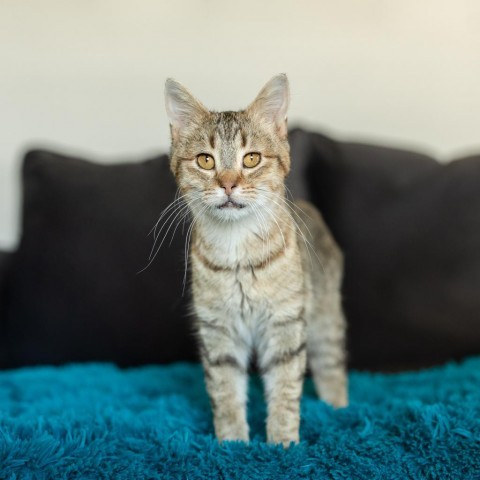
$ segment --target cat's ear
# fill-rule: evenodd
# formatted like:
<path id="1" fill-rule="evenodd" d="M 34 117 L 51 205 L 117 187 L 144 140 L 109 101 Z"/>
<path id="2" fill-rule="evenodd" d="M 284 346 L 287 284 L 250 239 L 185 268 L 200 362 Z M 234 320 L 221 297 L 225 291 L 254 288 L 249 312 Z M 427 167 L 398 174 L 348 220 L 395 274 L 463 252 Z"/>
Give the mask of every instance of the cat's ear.
<path id="1" fill-rule="evenodd" d="M 181 131 L 193 123 L 198 123 L 208 112 L 207 108 L 200 102 L 184 87 L 178 82 L 168 77 L 165 86 L 165 103 L 167 114 L 171 127 L 172 140 L 176 141 Z"/>
<path id="2" fill-rule="evenodd" d="M 269 122 L 275 125 L 275 126 L 280 137 L 287 137 L 287 112 L 289 104 L 289 84 L 286 74 L 279 74 L 271 79 L 262 89 L 256 98 L 247 109 L 248 112 L 259 115 Z"/>

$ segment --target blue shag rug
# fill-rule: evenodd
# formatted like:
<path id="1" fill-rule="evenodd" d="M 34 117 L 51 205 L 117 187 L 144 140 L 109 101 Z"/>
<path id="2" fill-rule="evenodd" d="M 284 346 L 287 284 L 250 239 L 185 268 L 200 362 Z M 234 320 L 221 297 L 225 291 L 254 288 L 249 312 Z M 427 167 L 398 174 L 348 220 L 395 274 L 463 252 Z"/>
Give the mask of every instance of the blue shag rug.
<path id="1" fill-rule="evenodd" d="M 214 439 L 210 409 L 204 386 L 201 369 L 198 365 L 180 364 L 121 370 L 109 364 L 95 364 L 32 368 L 0 372 L 0 479 L 220 479 L 441 479 L 480 480 L 480 356 L 463 362 L 420 372 L 389 375 L 358 373 L 350 374 L 351 406 L 336 411 L 316 398 L 310 381 L 306 382 L 302 403 L 301 443 L 285 451 L 281 447 L 266 445 L 264 429 L 265 408 L 260 381 L 256 378 L 251 379 L 249 417 L 253 439 L 249 445 L 233 442 L 220 445 Z"/>

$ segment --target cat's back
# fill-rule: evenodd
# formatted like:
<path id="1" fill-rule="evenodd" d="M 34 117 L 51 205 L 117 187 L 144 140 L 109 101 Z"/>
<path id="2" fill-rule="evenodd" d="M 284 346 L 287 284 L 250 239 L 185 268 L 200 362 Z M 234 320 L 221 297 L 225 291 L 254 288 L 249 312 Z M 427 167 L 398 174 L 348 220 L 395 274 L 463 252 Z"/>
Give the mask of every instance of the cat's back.
<path id="1" fill-rule="evenodd" d="M 320 275 L 324 280 L 326 276 L 332 280 L 338 281 L 341 278 L 343 270 L 343 256 L 341 250 L 330 231 L 318 209 L 312 204 L 304 200 L 297 200 L 291 208 L 293 217 L 297 224 L 298 230 L 298 244 L 302 254 L 304 268 L 312 273 L 314 278 Z"/>

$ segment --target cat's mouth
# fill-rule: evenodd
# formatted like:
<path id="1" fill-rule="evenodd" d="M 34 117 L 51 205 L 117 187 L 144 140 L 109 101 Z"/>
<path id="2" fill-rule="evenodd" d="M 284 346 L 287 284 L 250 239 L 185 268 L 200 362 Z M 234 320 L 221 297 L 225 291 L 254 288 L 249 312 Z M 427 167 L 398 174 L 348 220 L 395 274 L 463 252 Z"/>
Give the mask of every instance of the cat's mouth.
<path id="1" fill-rule="evenodd" d="M 230 199 L 231 200 L 228 200 L 224 203 L 216 207 L 219 209 L 240 209 L 245 207 L 245 205 L 240 204 Z"/>

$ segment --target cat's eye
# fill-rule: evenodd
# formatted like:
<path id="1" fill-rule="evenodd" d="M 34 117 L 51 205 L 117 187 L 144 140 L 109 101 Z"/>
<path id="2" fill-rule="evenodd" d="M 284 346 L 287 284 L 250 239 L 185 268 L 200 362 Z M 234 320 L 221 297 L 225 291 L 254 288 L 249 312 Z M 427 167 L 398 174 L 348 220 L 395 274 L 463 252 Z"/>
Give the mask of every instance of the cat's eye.
<path id="1" fill-rule="evenodd" d="M 243 166 L 247 168 L 252 168 L 256 166 L 260 163 L 261 157 L 260 153 L 252 152 L 246 154 L 243 159 Z"/>
<path id="2" fill-rule="evenodd" d="M 201 169 L 210 170 L 214 168 L 215 164 L 214 158 L 210 155 L 206 154 L 201 154 L 197 156 L 197 162 Z"/>

